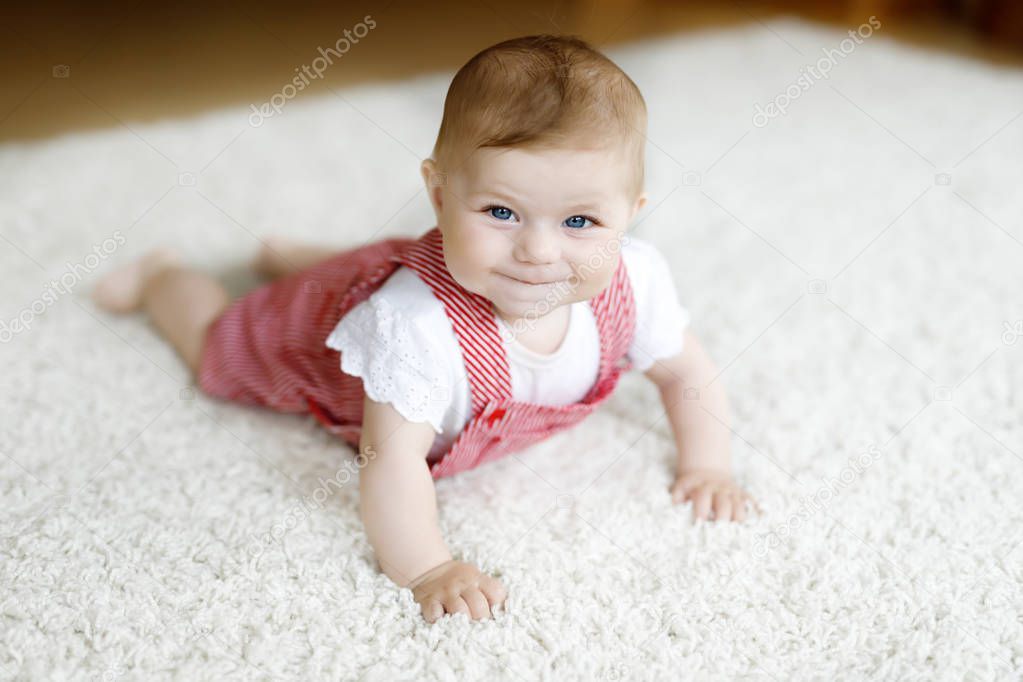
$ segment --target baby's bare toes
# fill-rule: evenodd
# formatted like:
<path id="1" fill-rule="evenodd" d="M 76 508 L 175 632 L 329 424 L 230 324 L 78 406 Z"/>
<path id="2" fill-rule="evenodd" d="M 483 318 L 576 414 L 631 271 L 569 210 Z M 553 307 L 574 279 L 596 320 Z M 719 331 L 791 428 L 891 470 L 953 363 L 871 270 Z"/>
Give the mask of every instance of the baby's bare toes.
<path id="1" fill-rule="evenodd" d="M 140 258 L 119 267 L 101 277 L 92 290 L 92 298 L 97 305 L 105 310 L 115 313 L 127 313 L 138 309 L 142 304 L 142 297 L 144 288 L 149 279 L 165 268 L 178 264 L 181 258 L 174 249 L 164 247 L 151 250 Z"/>

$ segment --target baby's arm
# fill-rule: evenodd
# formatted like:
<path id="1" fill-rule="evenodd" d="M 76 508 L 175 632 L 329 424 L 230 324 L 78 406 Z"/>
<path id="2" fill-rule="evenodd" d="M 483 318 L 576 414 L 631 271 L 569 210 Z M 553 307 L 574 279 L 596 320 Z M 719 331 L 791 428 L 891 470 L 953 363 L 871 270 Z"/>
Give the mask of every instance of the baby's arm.
<path id="1" fill-rule="evenodd" d="M 729 405 L 723 383 L 714 380 L 718 372 L 715 365 L 695 335 L 686 331 L 682 352 L 675 356 L 656 361 L 645 373 L 658 387 L 671 424 L 677 447 L 677 463 L 676 478 L 671 490 L 673 502 L 679 503 L 691 498 L 693 502 L 693 513 L 696 518 L 708 518 L 712 509 L 716 520 L 744 520 L 746 500 L 757 503 L 733 481 L 731 470 L 730 444 L 731 440 Z"/>
<path id="2" fill-rule="evenodd" d="M 429 424 L 406 421 L 390 404 L 377 402 L 366 397 L 360 451 L 366 456 L 367 464 L 360 473 L 360 511 L 366 532 L 383 572 L 399 586 L 410 588 L 426 619 L 431 623 L 446 613 L 464 613 L 474 619 L 490 617 L 492 607 L 504 601 L 507 593 L 501 583 L 470 564 L 454 560 L 444 542 L 438 526 L 435 488 L 426 458 L 435 433 Z"/>

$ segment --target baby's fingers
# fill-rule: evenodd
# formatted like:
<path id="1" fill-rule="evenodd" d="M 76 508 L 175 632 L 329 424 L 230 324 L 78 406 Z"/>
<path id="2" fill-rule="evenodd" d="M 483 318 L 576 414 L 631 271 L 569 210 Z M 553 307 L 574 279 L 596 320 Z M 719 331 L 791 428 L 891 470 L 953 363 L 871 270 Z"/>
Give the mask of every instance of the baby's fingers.
<path id="1" fill-rule="evenodd" d="M 464 613 L 471 618 L 472 616 L 470 608 L 466 601 L 463 599 L 461 594 L 455 594 L 444 599 L 443 604 L 445 612 L 453 615 L 457 613 Z"/>
<path id="2" fill-rule="evenodd" d="M 444 607 L 438 598 L 431 597 L 424 600 L 421 604 L 422 615 L 427 622 L 432 623 L 444 615 L 445 611 Z"/>
<path id="3" fill-rule="evenodd" d="M 744 521 L 746 517 L 746 501 L 741 493 L 733 496 L 733 511 L 734 519 L 738 522 Z"/>
<path id="4" fill-rule="evenodd" d="M 470 618 L 474 620 L 479 620 L 492 617 L 488 601 L 482 592 L 477 588 L 472 588 L 467 588 L 461 595 L 463 599 L 470 609 Z"/>
<path id="5" fill-rule="evenodd" d="M 714 496 L 714 505 L 713 503 L 715 521 L 727 521 L 732 519 L 732 501 L 726 491 L 718 491 Z"/>
<path id="6" fill-rule="evenodd" d="M 677 478 L 671 488 L 671 498 L 673 503 L 681 503 L 686 500 L 691 490 L 699 484 L 699 479 L 692 476 L 686 476 Z"/>
<path id="7" fill-rule="evenodd" d="M 677 504 L 683 502 L 686 496 L 686 492 L 680 482 L 676 479 L 670 490 L 671 499 L 673 504 Z"/>
<path id="8" fill-rule="evenodd" d="M 708 519 L 711 507 L 712 491 L 707 488 L 699 488 L 692 497 L 694 517 L 698 519 Z"/>
<path id="9" fill-rule="evenodd" d="M 763 513 L 762 509 L 757 501 L 751 496 L 743 491 L 742 495 L 743 503 L 743 507 L 748 504 L 752 509 L 755 513 L 759 515 Z"/>
<path id="10" fill-rule="evenodd" d="M 493 607 L 503 603 L 507 597 L 507 591 L 503 584 L 498 580 L 488 575 L 482 575 L 479 581 L 479 588 L 486 598 L 490 606 Z"/>

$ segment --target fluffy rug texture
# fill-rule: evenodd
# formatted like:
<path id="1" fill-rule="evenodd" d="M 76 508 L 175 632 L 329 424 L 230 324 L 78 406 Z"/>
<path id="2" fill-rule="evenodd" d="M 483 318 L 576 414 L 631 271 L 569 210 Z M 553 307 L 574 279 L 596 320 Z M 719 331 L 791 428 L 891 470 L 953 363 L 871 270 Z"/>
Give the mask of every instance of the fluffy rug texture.
<path id="1" fill-rule="evenodd" d="M 294 99 L 259 125 L 246 105 L 191 119 L 138 124 L 0 148 L 3 297 L 0 572 L 0 674 L 5 679 L 965 679 L 1017 679 L 1023 670 L 1021 354 L 1023 73 L 895 42 L 881 29 L 839 57 L 845 31 L 785 20 L 615 48 L 609 52 L 643 89 L 649 106 L 648 203 L 634 231 L 666 252 L 694 327 L 720 366 L 732 400 L 735 471 L 766 511 L 743 524 L 693 523 L 690 506 L 669 504 L 675 450 L 656 390 L 642 375 L 629 374 L 610 401 L 583 424 L 521 454 L 438 483 L 442 527 L 453 553 L 501 576 L 511 595 L 495 620 L 471 624 L 463 615 L 426 625 L 411 595 L 378 572 L 358 515 L 354 454 L 308 419 L 217 402 L 194 392 L 184 367 L 143 318 L 104 315 L 87 298 L 98 275 L 158 244 L 176 243 L 201 267 L 224 274 L 238 291 L 256 283 L 243 273 L 263 237 L 279 234 L 344 247 L 387 236 L 419 234 L 434 223 L 417 168 L 432 146 L 450 73 Z M 829 53 L 834 63 L 826 79 L 805 74 Z"/>

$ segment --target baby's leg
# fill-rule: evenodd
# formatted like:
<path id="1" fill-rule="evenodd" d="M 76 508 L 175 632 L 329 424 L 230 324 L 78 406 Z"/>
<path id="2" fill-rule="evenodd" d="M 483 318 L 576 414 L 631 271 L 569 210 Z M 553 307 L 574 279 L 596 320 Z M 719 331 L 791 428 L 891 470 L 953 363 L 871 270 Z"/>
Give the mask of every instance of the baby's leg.
<path id="1" fill-rule="evenodd" d="M 341 249 L 307 244 L 282 238 L 273 237 L 264 240 L 254 264 L 256 271 L 270 278 L 277 278 L 305 269 L 339 253 Z"/>
<path id="2" fill-rule="evenodd" d="M 125 313 L 143 309 L 149 314 L 156 327 L 178 352 L 194 373 L 198 370 L 205 334 L 209 326 L 229 304 L 230 297 L 220 283 L 208 275 L 183 267 L 176 253 L 168 248 L 150 252 L 140 259 L 108 274 L 98 282 L 93 292 L 93 298 L 99 306 L 112 312 Z"/>

